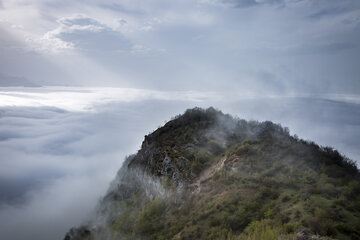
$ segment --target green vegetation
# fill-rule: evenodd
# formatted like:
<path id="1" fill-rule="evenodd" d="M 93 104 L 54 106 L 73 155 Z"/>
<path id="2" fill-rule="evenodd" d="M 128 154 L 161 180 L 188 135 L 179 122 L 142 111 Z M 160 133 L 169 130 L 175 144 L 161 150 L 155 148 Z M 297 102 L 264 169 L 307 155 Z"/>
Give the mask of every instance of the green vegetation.
<path id="1" fill-rule="evenodd" d="M 128 195 L 116 201 L 118 213 L 111 221 L 111 230 L 114 238 L 121 236 L 124 239 L 204 239 L 251 240 L 296 239 L 299 229 L 305 229 L 311 235 L 320 235 L 326 237 L 322 239 L 360 239 L 360 181 L 359 172 L 354 163 L 331 148 L 319 146 L 312 142 L 307 142 L 291 136 L 288 130 L 270 122 L 259 123 L 235 119 L 211 108 L 206 110 L 196 108 L 187 111 L 182 115 L 176 117 L 150 135 L 146 136 L 141 149 L 126 168 L 146 169 L 147 173 L 161 179 L 161 184 L 167 191 L 166 195 L 153 196 L 146 193 L 146 188 L 137 187 Z M 124 182 L 134 181 L 125 178 Z"/>

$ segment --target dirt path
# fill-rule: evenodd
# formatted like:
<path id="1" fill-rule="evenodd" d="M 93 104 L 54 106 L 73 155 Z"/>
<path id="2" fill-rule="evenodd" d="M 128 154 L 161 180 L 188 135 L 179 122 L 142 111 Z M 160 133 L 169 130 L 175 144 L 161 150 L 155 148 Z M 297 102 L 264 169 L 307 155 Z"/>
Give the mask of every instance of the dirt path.
<path id="1" fill-rule="evenodd" d="M 217 163 L 212 165 L 208 168 L 203 171 L 198 178 L 195 183 L 194 183 L 189 186 L 194 188 L 193 193 L 197 193 L 200 192 L 201 188 L 201 183 L 205 182 L 215 175 L 216 173 L 224 167 L 224 164 L 227 158 L 228 157 L 224 156 Z"/>

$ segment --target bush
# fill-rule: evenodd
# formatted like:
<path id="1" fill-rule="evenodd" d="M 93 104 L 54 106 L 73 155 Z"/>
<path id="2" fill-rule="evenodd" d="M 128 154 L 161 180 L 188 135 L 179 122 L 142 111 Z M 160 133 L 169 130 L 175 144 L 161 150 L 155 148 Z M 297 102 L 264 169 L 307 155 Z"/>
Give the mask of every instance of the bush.
<path id="1" fill-rule="evenodd" d="M 291 200 L 291 197 L 287 194 L 281 194 L 280 198 L 281 202 L 287 202 Z"/>
<path id="2" fill-rule="evenodd" d="M 267 221 L 263 220 L 259 221 L 252 221 L 246 229 L 245 232 L 251 240 L 278 240 L 279 236 L 279 230 L 273 228 L 269 225 Z"/>
<path id="3" fill-rule="evenodd" d="M 193 158 L 193 160 L 191 164 L 191 171 L 196 174 L 200 173 L 206 166 L 208 163 L 209 165 L 209 157 L 206 153 L 202 152 L 198 152 L 200 153 L 195 154 Z"/>
<path id="4" fill-rule="evenodd" d="M 140 234 L 145 235 L 151 235 L 155 233 L 160 231 L 164 226 L 163 225 L 163 220 L 162 216 L 165 210 L 165 204 L 163 200 L 161 199 L 155 199 L 147 204 L 143 210 L 139 215 L 136 222 L 136 229 Z"/>
<path id="5" fill-rule="evenodd" d="M 305 222 L 312 232 L 316 234 L 323 235 L 328 235 L 330 236 L 334 234 L 334 226 L 333 222 L 329 219 L 327 218 L 326 213 L 323 209 L 316 207 L 314 211 L 314 214 L 305 218 Z"/>
<path id="6" fill-rule="evenodd" d="M 224 148 L 217 142 L 213 140 L 209 140 L 208 143 L 208 148 L 211 153 L 215 155 L 219 155 L 224 152 Z"/>
<path id="7" fill-rule="evenodd" d="M 284 224 L 283 227 L 283 231 L 287 234 L 294 233 L 296 229 L 296 225 L 293 223 L 287 223 L 289 224 Z"/>
<path id="8" fill-rule="evenodd" d="M 242 145 L 253 145 L 258 143 L 258 141 L 257 140 L 253 140 L 249 138 L 246 138 L 246 139 L 242 141 Z"/>
<path id="9" fill-rule="evenodd" d="M 258 199 L 261 200 L 269 199 L 273 199 L 273 200 L 278 198 L 280 194 L 279 193 L 276 189 L 271 188 L 267 187 L 261 187 L 258 193 Z"/>

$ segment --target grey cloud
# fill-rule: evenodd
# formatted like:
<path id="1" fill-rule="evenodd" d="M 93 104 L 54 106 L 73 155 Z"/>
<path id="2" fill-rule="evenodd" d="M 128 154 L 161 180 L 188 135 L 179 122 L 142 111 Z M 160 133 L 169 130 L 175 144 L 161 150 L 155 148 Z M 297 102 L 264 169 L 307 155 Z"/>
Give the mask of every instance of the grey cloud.
<path id="1" fill-rule="evenodd" d="M 278 76 L 277 76 L 272 73 L 264 71 L 259 71 L 258 73 L 254 74 L 256 78 L 261 85 L 265 85 L 268 86 L 267 90 L 268 92 L 277 93 L 284 93 L 286 90 L 286 88 L 283 81 L 280 80 Z M 260 91 L 261 91 L 261 89 L 257 90 Z"/>
<path id="2" fill-rule="evenodd" d="M 8 130 L 4 130 L 0 132 L 0 141 L 5 141 L 13 138 L 17 138 L 20 137 L 20 134 L 16 132 L 12 132 Z"/>
<path id="3" fill-rule="evenodd" d="M 11 179 L 1 178 L 0 176 L 0 188 L 1 192 L 0 199 L 0 213 L 1 211 L 1 207 L 5 204 L 9 204 L 19 206 L 17 205 L 22 205 L 26 203 L 26 193 L 37 188 L 41 184 L 35 180 L 31 178 L 29 179 Z"/>
<path id="4" fill-rule="evenodd" d="M 2 87 L 17 86 L 34 87 L 38 87 L 41 86 L 35 83 L 34 83 L 23 77 L 13 76 L 11 76 L 3 74 L 0 73 L 0 86 Z"/>
<path id="5" fill-rule="evenodd" d="M 358 47 L 358 45 L 354 43 L 348 42 L 338 42 L 336 43 L 332 43 L 326 44 L 322 46 L 312 47 L 307 48 L 306 51 L 304 48 L 304 53 L 308 52 L 317 53 L 331 53 L 337 53 L 335 52 L 350 50 Z"/>
<path id="6" fill-rule="evenodd" d="M 132 45 L 120 32 L 116 31 L 94 19 L 83 15 L 76 15 L 71 17 L 65 17 L 58 20 L 60 27 L 50 33 L 52 37 L 58 38 L 73 45 L 80 50 L 91 51 L 126 51 L 131 50 Z"/>
<path id="7" fill-rule="evenodd" d="M 351 6 L 359 6 L 359 3 L 355 0 L 346 0 L 342 1 L 330 0 L 319 0 L 315 1 L 311 0 L 310 1 L 302 0 L 217 0 L 215 2 L 224 4 L 231 7 L 238 8 L 246 8 L 254 6 L 262 6 L 260 5 L 279 7 L 295 6 L 301 2 L 305 2 L 314 9 L 309 9 L 314 13 L 309 15 L 309 18 L 317 19 L 329 15 L 335 15 L 354 10 Z M 215 3 L 212 0 L 211 3 Z"/>
<path id="8" fill-rule="evenodd" d="M 72 17 L 67 17 L 61 18 L 57 21 L 62 24 L 70 27 L 74 25 L 81 26 L 98 26 L 102 28 L 104 27 L 104 26 L 94 19 L 87 17 L 83 15 L 76 15 Z"/>
<path id="9" fill-rule="evenodd" d="M 233 7 L 238 8 L 242 8 L 254 6 L 259 4 L 254 0 L 232 0 L 230 1 L 223 1 L 227 4 L 231 4 Z"/>
<path id="10" fill-rule="evenodd" d="M 254 6 L 266 5 L 277 6 L 284 6 L 286 5 L 286 1 L 282 0 L 260 0 L 262 1 L 256 0 L 221 0 L 219 1 L 223 3 L 226 5 L 236 8 L 246 8 Z M 302 0 L 298 0 L 300 1 Z"/>
<path id="11" fill-rule="evenodd" d="M 348 9 L 337 7 L 333 8 L 328 8 L 320 10 L 309 15 L 309 18 L 314 19 L 319 19 L 325 17 L 330 17 L 336 15 L 341 14 L 348 11 L 350 9 Z"/>
<path id="12" fill-rule="evenodd" d="M 35 52 L 29 47 L 24 39 L 20 39 L 9 31 L 9 23 L 0 23 L 0 85 L 13 86 L 18 86 L 22 85 L 35 87 L 41 85 L 59 85 L 69 76 L 63 70 L 52 61 L 49 61 L 49 58 Z"/>
<path id="13" fill-rule="evenodd" d="M 3 52 L 7 51 L 9 49 L 16 50 L 25 48 L 24 44 L 20 41 L 7 30 L 6 27 L 8 27 L 9 23 L 7 22 L 3 22 L 5 23 L 0 22 L 0 51 Z"/>
<path id="14" fill-rule="evenodd" d="M 359 47 L 358 46 L 357 44 L 352 42 L 334 42 L 332 43 L 310 44 L 304 44 L 297 46 L 286 48 L 281 48 L 277 50 L 276 50 L 278 54 L 295 55 L 325 55 L 334 54 L 345 51 L 353 50 Z"/>
<path id="15" fill-rule="evenodd" d="M 310 2 L 312 8 L 309 10 L 312 12 L 308 17 L 309 19 L 314 20 L 320 20 L 326 18 L 333 18 L 339 16 L 344 15 L 351 12 L 356 12 L 357 9 L 359 9 L 360 5 L 359 1 L 353 0 L 335 1 L 337 0 L 322 0 L 320 1 L 314 1 Z"/>
<path id="16" fill-rule="evenodd" d="M 123 13 L 135 15 L 140 15 L 144 14 L 144 11 L 139 10 L 135 9 L 131 9 L 127 7 L 128 6 L 122 4 L 118 2 L 116 3 L 103 3 L 99 5 L 102 8 L 113 11 Z"/>

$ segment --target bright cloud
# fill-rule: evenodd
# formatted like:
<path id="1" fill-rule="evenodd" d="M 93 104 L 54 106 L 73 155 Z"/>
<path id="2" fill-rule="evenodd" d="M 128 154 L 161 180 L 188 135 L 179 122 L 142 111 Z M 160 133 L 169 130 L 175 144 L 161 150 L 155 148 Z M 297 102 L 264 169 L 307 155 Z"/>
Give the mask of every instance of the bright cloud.
<path id="1" fill-rule="evenodd" d="M 219 95 L 209 92 L 184 91 L 170 92 L 140 89 L 122 88 L 105 88 L 63 87 L 45 87 L 41 88 L 0 88 L 0 107 L 48 107 L 46 106 L 54 107 L 71 111 L 85 111 L 94 110 L 95 106 L 101 105 L 113 102 L 137 102 L 149 100 L 162 100 L 183 101 L 202 102 L 210 99 L 213 100 L 219 98 Z"/>

